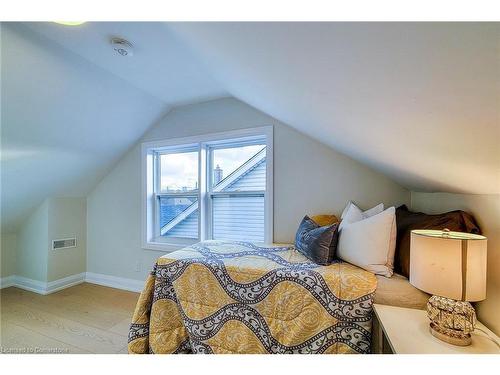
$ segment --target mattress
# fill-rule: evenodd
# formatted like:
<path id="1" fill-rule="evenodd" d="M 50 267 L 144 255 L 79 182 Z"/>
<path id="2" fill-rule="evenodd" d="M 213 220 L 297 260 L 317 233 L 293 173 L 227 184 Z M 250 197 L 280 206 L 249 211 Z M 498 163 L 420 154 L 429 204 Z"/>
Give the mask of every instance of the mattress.
<path id="1" fill-rule="evenodd" d="M 373 274 L 347 263 L 337 262 L 325 267 L 314 264 L 290 246 L 262 247 L 249 242 L 205 241 L 168 254 L 158 259 L 139 299 L 130 328 L 128 350 L 132 353 L 368 353 L 370 348 L 373 295 L 378 281 Z"/>
<path id="2" fill-rule="evenodd" d="M 427 302 L 430 296 L 430 295 L 418 289 L 411 285 L 406 277 L 398 274 L 394 274 L 390 279 L 384 276 L 376 275 L 378 284 L 374 297 L 374 303 L 393 306 L 425 310 Z"/>

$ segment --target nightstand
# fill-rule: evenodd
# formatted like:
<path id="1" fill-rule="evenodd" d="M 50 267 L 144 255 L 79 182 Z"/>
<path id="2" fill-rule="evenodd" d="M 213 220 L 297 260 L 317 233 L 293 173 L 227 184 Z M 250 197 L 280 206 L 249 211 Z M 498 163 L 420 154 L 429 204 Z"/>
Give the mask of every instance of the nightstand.
<path id="1" fill-rule="evenodd" d="M 432 336 L 429 330 L 429 322 L 426 311 L 390 306 L 375 304 L 374 309 L 372 335 L 372 353 L 377 354 L 489 354 L 500 354 L 500 347 L 494 342 L 488 338 L 486 334 L 476 329 L 472 336 L 472 344 L 468 346 L 457 346 L 446 343 Z M 476 327 L 485 331 L 498 342 L 498 337 L 478 321 Z"/>

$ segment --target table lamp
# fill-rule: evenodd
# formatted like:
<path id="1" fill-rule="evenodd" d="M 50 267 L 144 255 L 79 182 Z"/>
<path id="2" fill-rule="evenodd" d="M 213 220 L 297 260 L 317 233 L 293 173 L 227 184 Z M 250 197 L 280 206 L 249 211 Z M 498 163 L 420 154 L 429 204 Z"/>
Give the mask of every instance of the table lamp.
<path id="1" fill-rule="evenodd" d="M 476 321 L 475 311 L 470 302 L 484 300 L 486 296 L 486 282 L 487 240 L 484 236 L 453 231 L 445 230 L 412 230 L 411 234 L 410 257 L 410 283 L 419 289 L 433 295 L 427 303 L 427 313 L 430 320 L 430 330 L 432 335 L 448 343 L 463 346 L 471 345 L 471 337 Z"/>

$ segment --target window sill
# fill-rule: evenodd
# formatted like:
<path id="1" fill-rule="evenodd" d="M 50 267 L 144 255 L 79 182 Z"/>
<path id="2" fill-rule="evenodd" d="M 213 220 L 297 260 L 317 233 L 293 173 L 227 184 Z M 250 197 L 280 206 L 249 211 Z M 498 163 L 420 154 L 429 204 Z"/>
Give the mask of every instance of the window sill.
<path id="1" fill-rule="evenodd" d="M 147 243 L 142 246 L 143 251 L 144 250 L 148 250 L 157 251 L 168 253 L 181 249 L 184 246 L 176 244 L 153 243 Z"/>
<path id="2" fill-rule="evenodd" d="M 194 241 L 190 244 L 191 243 L 181 244 L 177 243 L 157 242 L 148 242 L 142 245 L 142 249 L 145 250 L 150 250 L 163 252 L 168 253 L 178 250 L 190 245 L 198 242 L 199 241 Z"/>

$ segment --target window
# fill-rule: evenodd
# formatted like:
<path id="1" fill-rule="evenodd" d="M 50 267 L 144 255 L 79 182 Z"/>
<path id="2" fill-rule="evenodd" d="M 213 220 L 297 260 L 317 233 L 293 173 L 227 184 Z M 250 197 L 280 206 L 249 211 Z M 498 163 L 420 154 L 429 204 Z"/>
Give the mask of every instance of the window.
<path id="1" fill-rule="evenodd" d="M 212 171 L 209 192 L 211 212 L 211 239 L 248 240 L 258 242 L 264 242 L 264 208 L 266 185 L 266 150 L 265 139 L 249 143 L 238 143 L 231 145 L 218 146 L 209 150 L 210 170 Z"/>
<path id="2" fill-rule="evenodd" d="M 272 126 L 203 136 L 144 143 L 142 148 L 143 162 L 143 247 L 151 249 L 170 250 L 206 239 L 251 241 L 272 243 Z"/>
<path id="3" fill-rule="evenodd" d="M 159 223 L 157 230 L 162 237 L 199 239 L 198 228 L 198 162 L 199 154 L 198 149 L 167 152 L 157 152 L 155 158 L 158 165 L 158 183 L 155 206 Z"/>

